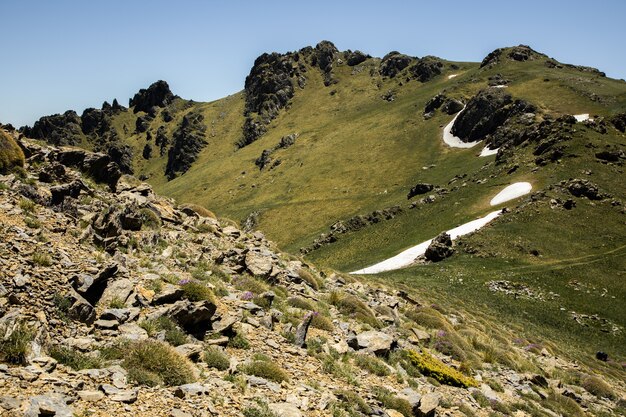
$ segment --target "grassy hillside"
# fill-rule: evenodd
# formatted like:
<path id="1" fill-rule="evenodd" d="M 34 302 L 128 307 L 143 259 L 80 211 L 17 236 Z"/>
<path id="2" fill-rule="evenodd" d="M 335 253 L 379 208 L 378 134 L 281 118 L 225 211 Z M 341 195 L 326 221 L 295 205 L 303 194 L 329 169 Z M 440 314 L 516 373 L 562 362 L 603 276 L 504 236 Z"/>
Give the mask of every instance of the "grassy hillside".
<path id="1" fill-rule="evenodd" d="M 307 260 L 346 272 L 371 265 L 453 227 L 494 211 L 488 201 L 504 187 L 519 180 L 532 183 L 534 196 L 502 204 L 512 210 L 476 234 L 463 238 L 455 256 L 439 264 L 423 265 L 371 277 L 430 294 L 442 304 L 462 304 L 496 314 L 505 321 L 565 345 L 579 346 L 586 355 L 600 349 L 624 357 L 626 344 L 625 327 L 626 216 L 623 209 L 626 196 L 622 159 L 608 163 L 594 156 L 604 149 L 624 150 L 626 137 L 612 126 L 609 118 L 626 110 L 626 81 L 607 78 L 592 69 L 562 65 L 535 52 L 526 60 L 507 59 L 507 50 L 489 65 L 443 61 L 442 73 L 423 83 L 410 78 L 407 68 L 393 78 L 380 76 L 381 59 L 369 58 L 355 66 L 348 66 L 344 55 L 333 62 L 332 81 L 310 60 L 300 60 L 298 64 L 307 81 L 303 87 L 294 86 L 295 94 L 267 125 L 267 133 L 241 149 L 235 145 L 242 136 L 246 105 L 246 91 L 209 103 L 190 102 L 179 98 L 157 112 L 148 125 L 152 143 L 160 125 L 170 138 L 188 113 L 203 115 L 206 144 L 188 171 L 169 182 L 164 174 L 168 157 L 155 148 L 150 159 L 142 158 L 147 133 L 135 133 L 135 120 L 146 113 L 120 112 L 111 121 L 121 140 L 133 149 L 135 175 L 144 175 L 157 191 L 185 202 L 201 204 L 220 215 L 240 221 L 258 211 L 258 228 L 283 248 L 296 254 L 337 221 L 398 205 L 404 210 L 394 218 L 340 236 L 338 241 L 308 253 Z M 483 145 L 468 149 L 452 149 L 442 142 L 442 128 L 454 118 L 440 110 L 428 119 L 423 116 L 425 104 L 439 92 L 465 103 L 496 79 L 506 83 L 506 92 L 535 106 L 536 123 L 566 115 L 589 113 L 597 124 L 576 123 L 561 144 L 563 154 L 551 162 L 538 164 L 533 145 L 514 146 L 498 163 L 495 156 L 478 157 Z M 431 204 L 421 204 L 410 210 L 406 194 L 418 182 L 432 183 L 448 190 Z M 559 182 L 582 177 L 613 197 L 598 201 L 574 197 Z M 264 150 L 276 147 L 284 136 L 297 134 L 294 146 L 277 149 L 270 157 L 281 164 L 261 170 L 255 163 Z M 530 298 L 488 289 L 491 281 L 508 281 L 536 295 Z M 553 201 L 573 198 L 577 206 L 569 211 Z M 173 117 L 165 123 L 165 110 Z"/>

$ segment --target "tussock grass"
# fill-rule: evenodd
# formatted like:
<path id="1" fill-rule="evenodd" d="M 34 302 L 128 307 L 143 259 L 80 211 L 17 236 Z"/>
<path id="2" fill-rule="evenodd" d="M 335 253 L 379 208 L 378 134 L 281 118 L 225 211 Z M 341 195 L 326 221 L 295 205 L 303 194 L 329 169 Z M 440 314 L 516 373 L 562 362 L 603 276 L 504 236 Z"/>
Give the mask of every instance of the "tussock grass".
<path id="1" fill-rule="evenodd" d="M 230 359 L 222 350 L 217 347 L 213 346 L 209 346 L 204 352 L 202 357 L 204 362 L 211 368 L 214 368 L 218 370 L 223 371 L 229 368 L 230 364 Z"/>
<path id="2" fill-rule="evenodd" d="M 122 365 L 128 372 L 129 378 L 137 383 L 150 386 L 163 385 L 174 386 L 193 382 L 195 379 L 195 374 L 193 366 L 188 360 L 173 349 L 172 347 L 165 343 L 150 339 L 144 341 L 131 343 L 127 345 Z"/>
<path id="3" fill-rule="evenodd" d="M 0 174 L 6 173 L 16 168 L 23 167 L 25 159 L 23 151 L 21 149 L 10 135 L 3 130 L 0 130 Z"/>
<path id="4" fill-rule="evenodd" d="M 49 355 L 60 363 L 70 367 L 75 370 L 88 369 L 97 369 L 105 366 L 105 362 L 101 357 L 87 354 L 64 346 L 51 346 L 48 350 Z"/>
<path id="5" fill-rule="evenodd" d="M 241 371 L 249 375 L 253 375 L 259 377 L 264 378 L 271 381 L 278 382 L 289 380 L 288 374 L 276 363 L 263 360 L 255 360 L 250 363 L 241 367 Z"/>
<path id="6" fill-rule="evenodd" d="M 434 379 L 443 384 L 467 388 L 478 386 L 477 381 L 470 377 L 464 375 L 458 371 L 446 365 L 442 362 L 429 354 L 425 352 L 419 353 L 410 350 L 406 352 L 407 357 L 413 366 L 415 366 L 421 373 Z"/>
<path id="7" fill-rule="evenodd" d="M 26 364 L 26 358 L 30 352 L 30 347 L 35 335 L 34 331 L 24 320 L 17 323 L 15 328 L 7 338 L 3 340 L 0 339 L 0 359 L 5 362 L 17 364 Z"/>

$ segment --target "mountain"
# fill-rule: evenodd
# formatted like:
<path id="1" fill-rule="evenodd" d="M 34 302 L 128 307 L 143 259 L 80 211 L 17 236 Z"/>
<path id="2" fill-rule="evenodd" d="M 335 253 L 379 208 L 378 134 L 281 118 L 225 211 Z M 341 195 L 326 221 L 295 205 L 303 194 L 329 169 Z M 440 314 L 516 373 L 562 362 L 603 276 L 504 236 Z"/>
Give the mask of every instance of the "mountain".
<path id="1" fill-rule="evenodd" d="M 425 247 L 436 237 L 433 248 L 408 267 L 364 276 L 362 280 L 420 294 L 447 312 L 463 306 L 479 322 L 488 318 L 510 327 L 509 339 L 530 338 L 591 366 L 598 351 L 620 362 L 626 354 L 626 311 L 623 307 L 626 291 L 622 278 L 626 267 L 626 183 L 624 177 L 626 110 L 626 82 L 609 78 L 595 68 L 565 64 L 523 45 L 497 49 L 478 63 L 449 61 L 431 56 L 417 58 L 393 50 L 380 59 L 359 51 L 340 51 L 328 41 L 294 52 L 263 54 L 255 60 L 242 92 L 205 104 L 178 98 L 163 80 L 137 92 L 127 108 L 114 101 L 95 109 L 43 117 L 31 127 L 19 129 L 24 136 L 56 145 L 72 145 L 107 154 L 123 174 L 132 174 L 149 183 L 157 193 L 210 209 L 221 218 L 232 218 L 247 231 L 260 230 L 283 250 L 300 255 L 323 271 L 356 272 L 385 261 L 420 243 Z M 477 219 L 491 219 L 483 228 L 453 241 L 444 234 Z M 492 206 L 492 199 L 507 187 L 527 186 L 531 192 Z M 604 367 L 600 373 L 624 372 Z"/>
<path id="2" fill-rule="evenodd" d="M 124 172 L 111 156 L 74 147 L 57 147 L 18 137 L 16 132 L 0 130 L 0 156 L 15 154 L 15 143 L 24 155 L 0 171 L 0 253 L 0 375 L 2 416 L 140 415 L 173 416 L 423 416 L 524 415 L 547 416 L 624 415 L 624 369 L 618 358 L 605 352 L 581 362 L 555 341 L 523 336 L 521 330 L 468 304 L 442 305 L 410 286 L 403 290 L 318 267 L 279 250 L 260 232 L 246 232 L 197 205 L 179 204 L 154 192 L 151 186 Z M 518 287 L 502 287 L 509 291 L 524 291 Z"/>

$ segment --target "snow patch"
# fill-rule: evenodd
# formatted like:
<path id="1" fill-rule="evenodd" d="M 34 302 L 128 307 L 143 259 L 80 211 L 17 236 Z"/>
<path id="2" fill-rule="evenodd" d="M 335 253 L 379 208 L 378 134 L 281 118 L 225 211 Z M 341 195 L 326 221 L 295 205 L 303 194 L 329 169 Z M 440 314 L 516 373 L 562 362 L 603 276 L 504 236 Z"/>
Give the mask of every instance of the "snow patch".
<path id="1" fill-rule="evenodd" d="M 471 148 L 478 144 L 481 141 L 469 142 L 464 142 L 459 138 L 455 136 L 450 132 L 456 119 L 463 111 L 465 106 L 452 120 L 449 124 L 444 127 L 443 134 L 443 140 L 448 146 L 458 148 Z"/>
<path id="2" fill-rule="evenodd" d="M 582 114 L 574 115 L 574 119 L 575 118 L 577 122 L 582 122 L 588 120 L 589 120 L 590 116 L 588 113 L 584 113 L 586 114 Z"/>
<path id="3" fill-rule="evenodd" d="M 371 266 L 349 273 L 352 274 L 372 274 L 399 269 L 410 265 L 414 262 L 416 257 L 423 255 L 433 239 L 430 239 L 406 250 L 395 256 Z M 452 240 L 475 231 L 481 228 L 501 214 L 500 210 L 491 213 L 481 218 L 479 218 L 447 231 Z"/>
<path id="4" fill-rule="evenodd" d="M 522 196 L 528 194 L 532 189 L 532 185 L 528 182 L 519 182 L 510 185 L 506 187 L 501 191 L 491 200 L 490 205 L 495 206 Z"/>
<path id="5" fill-rule="evenodd" d="M 456 77 L 460 74 L 450 74 L 449 76 L 448 74 L 448 79 L 451 79 Z"/>
<path id="6" fill-rule="evenodd" d="M 493 149 L 489 149 L 488 146 L 485 146 L 482 150 L 479 156 L 481 157 L 485 157 L 493 155 L 496 155 L 499 149 L 500 148 Z"/>
<path id="7" fill-rule="evenodd" d="M 506 88 L 509 86 L 505 85 L 497 85 L 493 86 L 490 87 L 494 88 Z"/>

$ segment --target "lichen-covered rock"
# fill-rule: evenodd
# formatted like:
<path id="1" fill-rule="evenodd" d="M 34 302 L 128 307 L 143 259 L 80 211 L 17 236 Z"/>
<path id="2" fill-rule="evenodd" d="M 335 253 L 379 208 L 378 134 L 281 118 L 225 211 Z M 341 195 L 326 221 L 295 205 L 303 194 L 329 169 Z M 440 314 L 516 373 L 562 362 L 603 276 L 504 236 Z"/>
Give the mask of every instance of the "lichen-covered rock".
<path id="1" fill-rule="evenodd" d="M 425 252 L 425 258 L 430 261 L 434 262 L 438 262 L 450 256 L 454 253 L 454 249 L 452 247 L 452 241 L 450 235 L 444 232 L 434 238 L 431 243 L 428 247 Z"/>

